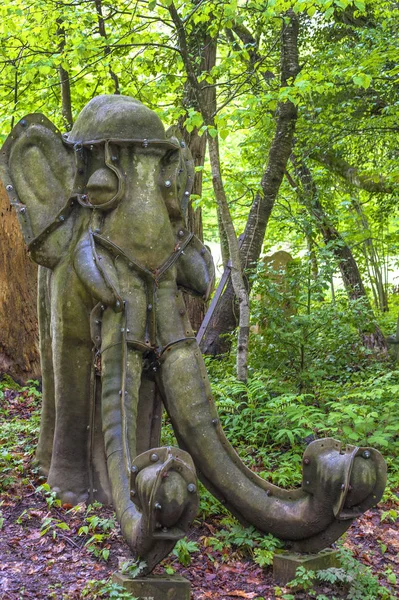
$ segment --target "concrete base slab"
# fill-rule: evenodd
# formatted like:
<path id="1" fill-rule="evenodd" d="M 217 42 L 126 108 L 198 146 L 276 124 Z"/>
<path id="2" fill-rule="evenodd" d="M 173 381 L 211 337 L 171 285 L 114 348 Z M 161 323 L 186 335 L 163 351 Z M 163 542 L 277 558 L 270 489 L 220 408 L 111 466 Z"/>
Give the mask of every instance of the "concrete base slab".
<path id="1" fill-rule="evenodd" d="M 190 600 L 190 591 L 191 589 L 190 582 L 182 576 L 174 575 L 170 576 L 166 575 L 152 575 L 145 577 L 134 579 L 117 571 L 112 576 L 112 581 L 122 586 L 134 596 L 140 600 Z"/>
<path id="2" fill-rule="evenodd" d="M 273 575 L 276 583 L 284 585 L 295 578 L 296 569 L 303 566 L 305 569 L 314 571 L 323 570 L 333 567 L 340 567 L 337 550 L 327 549 L 315 554 L 305 554 L 282 552 L 274 555 L 273 562 Z"/>

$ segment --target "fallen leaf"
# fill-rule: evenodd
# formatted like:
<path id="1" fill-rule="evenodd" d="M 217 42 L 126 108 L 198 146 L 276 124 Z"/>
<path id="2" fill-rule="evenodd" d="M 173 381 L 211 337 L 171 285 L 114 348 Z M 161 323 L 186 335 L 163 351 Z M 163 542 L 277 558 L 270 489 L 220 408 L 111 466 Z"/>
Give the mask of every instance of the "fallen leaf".
<path id="1" fill-rule="evenodd" d="M 227 592 L 226 594 L 229 596 L 247 598 L 252 599 L 259 595 L 255 592 L 247 592 L 239 590 L 237 590 L 235 591 Z"/>

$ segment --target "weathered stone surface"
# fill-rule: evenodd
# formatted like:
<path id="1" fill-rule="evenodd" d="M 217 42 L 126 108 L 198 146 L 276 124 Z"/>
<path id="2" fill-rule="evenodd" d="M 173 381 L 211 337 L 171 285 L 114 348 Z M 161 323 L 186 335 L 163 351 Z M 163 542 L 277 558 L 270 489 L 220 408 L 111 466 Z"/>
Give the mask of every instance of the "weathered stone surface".
<path id="1" fill-rule="evenodd" d="M 275 555 L 273 562 L 273 575 L 276 583 L 283 585 L 295 578 L 296 568 L 303 567 L 308 570 L 317 571 L 340 566 L 336 550 L 327 549 L 323 551 L 315 554 L 304 554 L 283 552 Z"/>
<path id="2" fill-rule="evenodd" d="M 119 572 L 115 572 L 112 577 L 113 582 L 122 586 L 139 600 L 190 600 L 190 582 L 182 576 L 175 575 L 171 576 L 163 575 L 155 575 L 147 577 L 133 579 Z"/>

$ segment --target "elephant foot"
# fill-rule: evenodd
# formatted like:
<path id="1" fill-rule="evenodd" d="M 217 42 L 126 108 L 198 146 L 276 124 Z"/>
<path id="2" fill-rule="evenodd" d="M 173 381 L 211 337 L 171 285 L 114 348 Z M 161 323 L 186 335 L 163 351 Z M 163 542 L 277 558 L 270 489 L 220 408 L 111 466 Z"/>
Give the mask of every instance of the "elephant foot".
<path id="1" fill-rule="evenodd" d="M 68 504 L 74 506 L 86 502 L 89 496 L 86 477 L 82 476 L 81 472 L 74 470 L 62 470 L 56 471 L 52 465 L 47 481 L 52 491 L 55 492 L 62 504 Z"/>
<path id="2" fill-rule="evenodd" d="M 123 535 L 135 554 L 146 562 L 145 574 L 150 573 L 153 569 L 173 548 L 175 543 L 185 535 L 197 513 L 198 505 L 197 481 L 194 467 L 191 457 L 184 451 L 173 448 L 165 447 L 150 450 L 138 456 L 133 462 L 131 480 L 131 496 L 133 503 L 123 514 L 121 518 L 121 527 Z"/>

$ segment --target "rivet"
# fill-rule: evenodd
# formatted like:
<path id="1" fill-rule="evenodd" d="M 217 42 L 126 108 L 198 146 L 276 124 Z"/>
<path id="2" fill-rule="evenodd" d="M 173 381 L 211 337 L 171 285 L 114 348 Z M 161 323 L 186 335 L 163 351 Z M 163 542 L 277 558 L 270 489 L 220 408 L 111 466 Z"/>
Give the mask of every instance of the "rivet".
<path id="1" fill-rule="evenodd" d="M 187 486 L 187 489 L 189 493 L 194 493 L 196 490 L 197 489 L 195 484 L 191 483 Z"/>
<path id="2" fill-rule="evenodd" d="M 27 125 L 27 121 L 24 119 L 23 118 L 20 122 L 20 124 L 22 127 L 26 127 Z"/>
<path id="3" fill-rule="evenodd" d="M 103 305 L 101 305 L 101 310 L 104 311 L 105 310 L 105 306 Z"/>
<path id="4" fill-rule="evenodd" d="M 148 147 L 148 139 L 144 139 L 142 145 L 145 149 L 146 148 Z"/>
<path id="5" fill-rule="evenodd" d="M 26 211 L 26 207 L 22 207 L 19 212 L 21 213 L 25 213 Z"/>
<path id="6" fill-rule="evenodd" d="M 178 235 L 180 236 L 178 237 L 182 237 L 184 236 L 184 232 L 183 230 L 179 230 Z"/>
<path id="7" fill-rule="evenodd" d="M 310 485 L 310 481 L 308 480 L 304 483 L 306 483 L 306 485 Z"/>
<path id="8" fill-rule="evenodd" d="M 185 148 L 186 146 L 185 142 L 183 141 L 181 141 L 180 144 L 181 148 Z"/>
<path id="9" fill-rule="evenodd" d="M 216 419 L 212 419 L 212 423 L 215 427 L 218 423 L 218 419 L 214 418 Z"/>
<path id="10" fill-rule="evenodd" d="M 304 464 L 308 465 L 310 463 L 310 459 L 309 458 L 305 458 L 303 462 L 304 462 Z"/>
<path id="11" fill-rule="evenodd" d="M 151 311 L 153 307 L 152 308 L 152 304 L 150 304 L 147 306 L 147 310 L 150 311 Z"/>
<path id="12" fill-rule="evenodd" d="M 13 190 L 13 186 L 11 185 L 7 185 L 6 188 L 7 191 L 11 191 Z"/>
<path id="13" fill-rule="evenodd" d="M 150 458 L 152 462 L 157 462 L 159 459 L 158 455 L 156 453 L 152 453 Z"/>
<path id="14" fill-rule="evenodd" d="M 59 221 L 62 222 L 66 219 L 65 218 L 62 214 L 59 218 Z"/>
<path id="15" fill-rule="evenodd" d="M 156 504 L 155 502 L 154 508 L 157 510 L 161 510 L 162 508 L 161 504 L 158 501 Z"/>
<path id="16" fill-rule="evenodd" d="M 190 196 L 190 192 L 189 191 L 185 191 L 184 194 L 186 197 Z"/>
<path id="17" fill-rule="evenodd" d="M 366 450 L 362 453 L 363 458 L 368 459 L 369 459 L 371 455 L 370 451 Z"/>
<path id="18" fill-rule="evenodd" d="M 170 180 L 166 180 L 165 183 L 165 187 L 167 187 L 167 188 L 171 187 L 172 184 Z"/>
<path id="19" fill-rule="evenodd" d="M 94 146 L 92 143 L 89 147 L 90 151 L 93 151 L 94 147 Z"/>
<path id="20" fill-rule="evenodd" d="M 135 465 L 133 465 L 131 469 L 132 473 L 136 474 L 138 471 L 138 467 Z"/>

